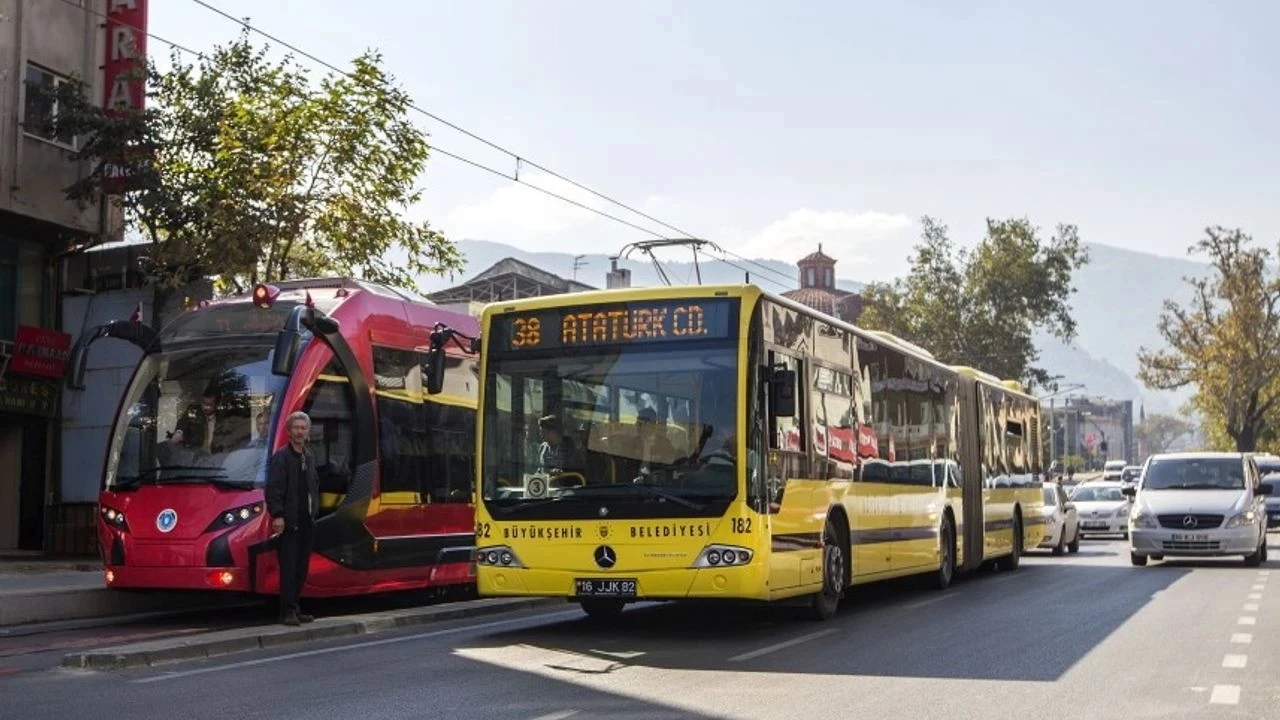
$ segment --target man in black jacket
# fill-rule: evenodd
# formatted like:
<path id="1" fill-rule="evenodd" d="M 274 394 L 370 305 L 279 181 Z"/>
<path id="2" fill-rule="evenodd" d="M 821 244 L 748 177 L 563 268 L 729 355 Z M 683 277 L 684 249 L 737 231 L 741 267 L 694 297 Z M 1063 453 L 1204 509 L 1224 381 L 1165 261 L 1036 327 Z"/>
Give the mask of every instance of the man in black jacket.
<path id="1" fill-rule="evenodd" d="M 314 535 L 314 524 L 318 513 L 319 497 L 318 478 L 314 457 L 306 445 L 311 425 L 310 416 L 301 411 L 290 414 L 286 422 L 290 443 L 272 455 L 268 470 L 266 489 L 267 510 L 271 518 L 272 533 L 280 536 L 278 556 L 280 577 L 280 622 L 293 626 L 312 621 L 313 617 L 300 612 L 298 601 L 308 570 Z"/>

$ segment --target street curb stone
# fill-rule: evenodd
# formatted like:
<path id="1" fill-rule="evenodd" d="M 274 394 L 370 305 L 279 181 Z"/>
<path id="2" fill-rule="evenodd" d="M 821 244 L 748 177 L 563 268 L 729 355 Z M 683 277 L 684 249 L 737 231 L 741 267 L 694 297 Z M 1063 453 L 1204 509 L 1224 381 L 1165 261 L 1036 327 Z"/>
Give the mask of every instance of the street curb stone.
<path id="1" fill-rule="evenodd" d="M 293 627 L 275 625 L 233 629 L 74 652 L 64 656 L 61 663 L 63 668 L 97 671 L 111 671 L 217 657 L 264 649 L 270 649 L 325 639 L 362 635 L 451 620 L 499 614 L 566 603 L 565 598 L 485 598 L 426 607 L 330 618 L 321 618 L 305 626 Z"/>

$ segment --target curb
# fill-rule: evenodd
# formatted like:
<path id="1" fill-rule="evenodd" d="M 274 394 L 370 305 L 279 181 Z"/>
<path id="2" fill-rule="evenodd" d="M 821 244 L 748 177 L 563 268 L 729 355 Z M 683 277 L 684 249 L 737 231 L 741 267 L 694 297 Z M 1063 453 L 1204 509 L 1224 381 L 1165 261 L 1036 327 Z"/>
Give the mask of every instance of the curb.
<path id="1" fill-rule="evenodd" d="M 274 625 L 216 631 L 194 636 L 186 636 L 76 652 L 65 655 L 60 664 L 64 668 L 98 671 L 111 671 L 217 657 L 332 638 L 363 635 L 457 619 L 493 615 L 566 603 L 563 597 L 548 598 L 487 598 L 427 607 L 331 618 L 321 618 L 305 626 L 293 627 Z"/>

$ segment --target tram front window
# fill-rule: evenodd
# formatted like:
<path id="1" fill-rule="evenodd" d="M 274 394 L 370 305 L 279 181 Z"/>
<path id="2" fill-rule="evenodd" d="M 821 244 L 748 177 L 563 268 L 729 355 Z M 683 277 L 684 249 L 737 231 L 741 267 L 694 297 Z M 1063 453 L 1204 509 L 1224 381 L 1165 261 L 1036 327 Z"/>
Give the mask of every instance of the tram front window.
<path id="1" fill-rule="evenodd" d="M 142 485 L 204 482 L 247 488 L 263 485 L 270 441 L 276 420 L 276 406 L 288 379 L 272 374 L 269 359 L 272 347 L 267 344 L 245 344 L 234 346 L 207 346 L 167 350 L 144 357 L 129 388 L 113 435 L 105 481 L 107 489 L 125 489 Z"/>

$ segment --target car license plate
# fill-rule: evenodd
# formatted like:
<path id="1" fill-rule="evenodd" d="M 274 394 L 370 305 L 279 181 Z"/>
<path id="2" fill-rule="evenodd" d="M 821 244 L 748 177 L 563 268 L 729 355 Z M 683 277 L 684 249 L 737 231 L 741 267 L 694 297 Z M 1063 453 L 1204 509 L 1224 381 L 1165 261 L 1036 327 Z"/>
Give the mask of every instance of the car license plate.
<path id="1" fill-rule="evenodd" d="M 1108 524 L 1104 522 L 1085 522 L 1082 526 L 1086 529 L 1106 529 L 1108 526 Z"/>
<path id="2" fill-rule="evenodd" d="M 575 595 L 583 597 L 599 597 L 632 598 L 636 597 L 637 591 L 637 583 L 636 579 L 578 578 L 575 582 Z"/>
<path id="3" fill-rule="evenodd" d="M 1206 533 L 1173 533 L 1171 536 L 1172 541 L 1177 542 L 1200 542 L 1209 540 L 1209 535 Z"/>

